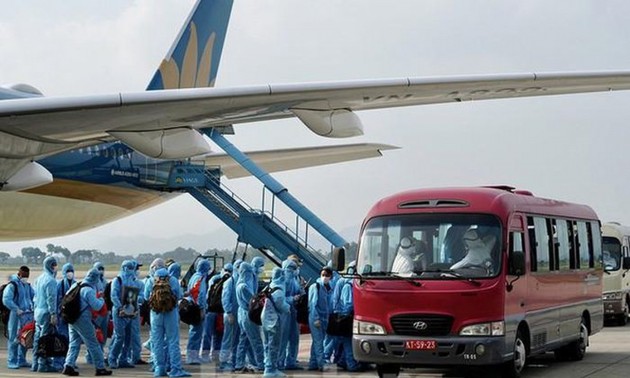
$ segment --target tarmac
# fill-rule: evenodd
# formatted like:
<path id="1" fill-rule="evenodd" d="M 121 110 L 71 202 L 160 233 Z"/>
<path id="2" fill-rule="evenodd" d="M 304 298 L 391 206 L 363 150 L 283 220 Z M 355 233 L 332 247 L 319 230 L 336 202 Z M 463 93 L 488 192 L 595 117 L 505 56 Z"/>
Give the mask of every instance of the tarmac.
<path id="1" fill-rule="evenodd" d="M 630 377 L 630 325 L 625 327 L 605 327 L 603 331 L 591 337 L 590 344 L 585 357 L 582 361 L 574 362 L 556 362 L 552 353 L 537 357 L 530 361 L 522 376 L 524 378 L 544 377 L 561 378 L 625 378 Z M 400 377 L 464 377 L 468 376 L 483 377 L 488 376 L 484 371 L 470 372 L 453 369 L 427 369 L 402 370 Z M 376 371 L 369 371 L 361 373 L 348 373 L 342 370 L 338 370 L 334 365 L 328 365 L 329 370 L 325 372 L 297 371 L 288 372 L 289 377 L 303 378 L 328 376 L 347 377 L 376 377 Z M 35 373 L 26 368 L 11 370 L 6 368 L 6 341 L 0 346 L 0 377 L 35 377 L 56 376 L 63 377 L 58 373 Z M 215 363 L 197 366 L 184 365 L 185 369 L 191 373 L 193 377 L 233 376 L 252 377 L 262 377 L 255 374 L 235 374 L 217 373 Z M 138 366 L 132 369 L 120 369 L 114 370 L 113 377 L 153 377 L 147 366 Z M 307 365 L 310 349 L 310 335 L 302 335 L 299 354 L 299 360 L 303 366 Z M 85 352 L 83 346 L 79 361 L 79 370 L 82 376 L 94 376 L 94 367 L 86 364 L 84 358 Z M 142 327 L 143 341 L 148 336 L 148 327 Z M 187 328 L 181 327 L 181 335 L 187 335 Z M 182 336 L 182 351 L 184 351 L 186 338 Z M 148 360 L 148 352 L 143 350 L 143 359 Z M 32 356 L 29 350 L 28 359 Z"/>

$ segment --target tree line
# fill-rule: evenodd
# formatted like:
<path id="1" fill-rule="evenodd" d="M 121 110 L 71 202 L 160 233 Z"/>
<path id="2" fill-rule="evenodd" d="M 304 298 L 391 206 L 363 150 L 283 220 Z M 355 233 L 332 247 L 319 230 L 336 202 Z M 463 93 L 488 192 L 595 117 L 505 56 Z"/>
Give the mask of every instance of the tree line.
<path id="1" fill-rule="evenodd" d="M 57 258 L 60 263 L 70 262 L 76 265 L 90 265 L 97 261 L 101 262 L 105 265 L 120 265 L 124 260 L 135 259 L 146 266 L 158 257 L 165 260 L 172 259 L 183 264 L 191 264 L 198 255 L 207 255 L 216 256 L 226 262 L 231 262 L 235 258 L 244 258 L 243 253 L 248 260 L 256 256 L 264 256 L 261 252 L 252 248 L 247 248 L 244 253 L 240 250 L 237 256 L 234 250 L 212 248 L 205 251 L 198 251 L 193 248 L 178 247 L 174 250 L 160 253 L 142 253 L 134 256 L 130 255 L 121 255 L 114 252 L 102 252 L 96 249 L 80 249 L 73 252 L 65 247 L 48 243 L 44 252 L 38 247 L 27 246 L 21 249 L 21 256 L 12 257 L 8 252 L 0 252 L 0 263 L 6 265 L 20 265 L 24 264 L 32 266 L 41 265 L 46 257 L 53 256 Z M 346 250 L 346 262 L 352 261 L 356 255 L 358 244 L 353 242 L 345 246 Z"/>

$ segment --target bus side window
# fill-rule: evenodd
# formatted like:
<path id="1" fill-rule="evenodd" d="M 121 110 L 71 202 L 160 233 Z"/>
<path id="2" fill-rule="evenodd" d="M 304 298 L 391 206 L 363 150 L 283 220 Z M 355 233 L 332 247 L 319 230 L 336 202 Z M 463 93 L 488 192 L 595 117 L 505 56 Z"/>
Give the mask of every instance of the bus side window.
<path id="1" fill-rule="evenodd" d="M 591 247 L 592 243 L 589 236 L 589 232 L 587 229 L 587 224 L 579 220 L 576 224 L 577 230 L 576 239 L 576 243 L 578 247 L 578 269 L 588 269 L 590 266 Z"/>
<path id="2" fill-rule="evenodd" d="M 598 221 L 593 221 L 589 223 L 590 227 L 589 240 L 590 241 L 589 250 L 591 251 L 590 256 L 590 262 L 589 267 L 595 267 L 599 268 L 602 267 L 602 248 L 601 227 Z"/>
<path id="3" fill-rule="evenodd" d="M 522 257 L 523 263 L 525 258 L 524 238 L 522 232 L 512 231 L 510 234 L 510 261 L 512 261 L 515 255 L 520 254 Z M 523 268 L 519 268 L 519 272 L 518 274 L 514 271 L 512 271 L 512 266 L 509 267 L 509 273 L 507 274 L 513 275 L 524 275 L 526 271 L 523 271 L 525 267 L 523 264 Z"/>
<path id="4" fill-rule="evenodd" d="M 527 225 L 528 233 L 530 248 L 529 253 L 530 251 L 530 272 L 537 272 L 537 243 L 536 239 L 534 222 L 533 217 L 527 217 Z"/>
<path id="5" fill-rule="evenodd" d="M 535 271 L 542 272 L 548 272 L 554 269 L 552 264 L 553 260 L 551 253 L 552 249 L 549 248 L 553 246 L 553 235 L 551 232 L 551 223 L 548 219 L 541 217 L 533 217 L 533 224 L 534 242 L 530 250 L 535 251 L 536 269 Z M 528 225 L 529 223 L 530 216 L 528 217 Z"/>

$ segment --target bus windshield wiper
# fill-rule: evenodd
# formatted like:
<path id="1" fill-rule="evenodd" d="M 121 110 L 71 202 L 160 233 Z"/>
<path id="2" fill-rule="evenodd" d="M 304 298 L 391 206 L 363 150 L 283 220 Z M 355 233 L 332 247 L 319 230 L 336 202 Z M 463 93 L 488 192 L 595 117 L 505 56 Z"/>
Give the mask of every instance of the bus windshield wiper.
<path id="1" fill-rule="evenodd" d="M 422 285 L 421 282 L 419 282 L 416 280 L 420 278 L 416 277 L 417 278 L 412 277 L 402 276 L 397 274 L 391 273 L 391 276 L 394 277 L 404 280 L 410 283 L 414 286 L 419 287 Z"/>
<path id="2" fill-rule="evenodd" d="M 476 286 L 481 286 L 480 282 L 470 277 L 467 277 L 453 270 L 448 269 L 448 270 L 437 269 L 435 270 L 426 270 L 423 272 L 443 273 L 441 274 L 449 275 L 456 278 L 467 281 Z"/>
<path id="3" fill-rule="evenodd" d="M 446 270 L 441 272 L 444 273 L 449 274 L 459 279 L 465 280 L 475 285 L 476 286 L 481 286 L 481 282 L 477 281 L 470 277 L 467 277 L 453 270 Z"/>

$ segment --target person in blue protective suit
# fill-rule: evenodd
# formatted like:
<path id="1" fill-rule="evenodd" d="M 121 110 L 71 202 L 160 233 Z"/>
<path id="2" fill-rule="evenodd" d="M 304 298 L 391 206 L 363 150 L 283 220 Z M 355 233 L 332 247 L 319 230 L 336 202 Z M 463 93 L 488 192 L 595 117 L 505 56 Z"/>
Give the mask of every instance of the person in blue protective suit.
<path id="1" fill-rule="evenodd" d="M 77 370 L 76 363 L 80 350 L 81 343 L 85 343 L 96 369 L 96 376 L 107 376 L 112 374 L 112 371 L 105 369 L 103 353 L 96 337 L 96 329 L 92 321 L 92 311 L 106 311 L 104 298 L 97 298 L 96 288 L 99 284 L 100 274 L 97 269 L 92 268 L 87 274 L 83 281 L 74 285 L 81 285 L 79 294 L 81 305 L 81 313 L 78 319 L 73 323 L 69 325 L 70 343 L 62 374 L 69 376 L 78 376 L 79 372 Z"/>
<path id="2" fill-rule="evenodd" d="M 253 266 L 248 263 L 244 262 L 240 265 L 238 282 L 236 288 L 236 295 L 238 306 L 238 315 L 237 317 L 239 325 L 245 332 L 248 340 L 254 352 L 255 361 L 250 361 L 254 364 L 257 371 L 264 371 L 264 358 L 260 327 L 251 321 L 248 315 L 249 303 L 255 294 L 256 281 L 256 277 Z"/>
<path id="3" fill-rule="evenodd" d="M 181 352 L 179 344 L 179 316 L 176 304 L 170 311 L 159 312 L 152 308 L 151 311 L 151 330 L 150 334 L 151 340 L 151 348 L 154 377 L 167 376 L 167 355 L 170 367 L 168 372 L 168 376 L 173 377 L 185 377 L 191 375 L 181 368 Z M 176 278 L 168 276 L 168 271 L 164 266 L 162 261 L 162 267 L 157 268 L 151 279 L 145 281 L 144 297 L 150 300 L 155 286 L 163 281 L 167 281 L 172 294 L 178 302 L 182 297 L 181 288 Z"/>
<path id="4" fill-rule="evenodd" d="M 218 360 L 223 334 L 222 326 L 218 330 L 217 318 L 221 315 L 208 309 L 207 310 L 204 325 L 204 329 L 201 348 L 201 359 L 202 363 L 209 363 L 214 360 Z M 222 284 L 224 282 L 231 276 L 233 268 L 232 264 L 228 263 L 223 267 L 222 271 L 212 276 L 208 281 L 208 290 L 207 295 L 210 296 L 210 290 L 213 286 Z M 224 324 L 223 323 L 221 318 L 220 325 Z"/>
<path id="5" fill-rule="evenodd" d="M 219 362 L 218 371 L 223 372 L 234 371 L 236 352 L 240 330 L 237 320 L 238 305 L 236 299 L 236 284 L 238 277 L 238 273 L 242 260 L 238 259 L 233 263 L 233 273 L 231 277 L 224 282 L 224 286 L 222 292 L 222 306 L 224 310 L 223 318 L 224 322 L 224 330 L 219 357 Z"/>
<path id="6" fill-rule="evenodd" d="M 178 280 L 182 279 L 181 278 L 181 264 L 177 262 L 172 262 L 168 267 L 168 271 L 170 276 L 175 278 Z"/>
<path id="7" fill-rule="evenodd" d="M 70 262 L 63 265 L 61 273 L 61 280 L 57 282 L 57 311 L 59 314 L 61 307 L 61 301 L 65 294 L 69 291 L 71 286 L 77 281 L 74 278 L 74 267 Z M 69 339 L 69 331 L 68 324 L 65 323 L 62 318 L 58 318 L 57 332 Z M 63 369 L 65 358 L 63 357 L 58 357 L 54 358 L 54 367 L 59 370 Z"/>
<path id="8" fill-rule="evenodd" d="M 30 274 L 30 269 L 26 266 L 21 266 L 17 273 L 11 276 L 9 282 L 5 288 L 1 299 L 4 305 L 10 312 L 6 334 L 8 339 L 7 346 L 8 353 L 7 360 L 7 367 L 10 369 L 17 369 L 21 367 L 30 367 L 31 365 L 26 360 L 27 349 L 19 343 L 18 334 L 20 329 L 26 324 L 33 320 L 33 300 L 34 292 L 28 281 Z"/>
<path id="9" fill-rule="evenodd" d="M 43 261 L 43 272 L 36 280 L 34 289 L 35 293 L 34 313 L 35 321 L 35 330 L 33 346 L 33 350 L 37 351 L 40 337 L 54 332 L 58 323 L 57 302 L 57 283 L 55 279 L 58 267 L 56 259 L 50 255 Z M 34 356 L 31 370 L 41 372 L 58 372 L 51 358 L 46 358 L 38 356 Z"/>
<path id="10" fill-rule="evenodd" d="M 341 315 L 350 315 L 354 313 L 353 302 L 352 279 L 346 278 L 340 278 L 337 283 L 333 297 L 333 307 L 335 312 Z M 366 366 L 359 363 L 354 359 L 352 349 L 352 336 L 338 336 L 338 341 L 341 346 L 342 356 L 338 364 L 350 372 L 357 372 L 366 370 Z M 356 267 L 356 262 L 354 261 L 348 265 L 347 274 L 354 274 Z"/>
<path id="11" fill-rule="evenodd" d="M 324 358 L 326 363 L 338 362 L 341 358 L 340 353 L 339 342 L 338 344 L 339 339 L 326 333 L 324 339 Z M 332 297 L 333 299 L 336 286 L 341 277 L 337 271 L 333 270 L 333 275 L 330 281 L 330 285 L 332 289 L 331 299 Z M 332 270 L 332 260 L 329 260 L 326 266 L 330 267 Z M 335 307 L 331 307 L 331 309 Z"/>
<path id="12" fill-rule="evenodd" d="M 145 294 L 147 285 L 152 286 L 155 272 L 159 269 L 163 268 L 167 269 L 164 260 L 161 258 L 155 258 L 149 267 L 149 275 L 145 279 L 143 283 L 145 290 Z M 168 268 L 169 276 L 175 277 L 179 281 L 179 277 L 174 274 L 178 271 L 181 275 L 181 266 L 177 263 L 173 262 Z M 151 338 L 149 335 L 149 339 L 141 345 L 147 350 L 151 351 Z M 179 270 L 175 270 L 178 268 L 173 268 L 173 274 L 171 274 L 171 267 L 175 265 L 179 266 Z M 143 295 L 144 299 L 148 301 L 149 298 Z"/>
<path id="13" fill-rule="evenodd" d="M 107 341 L 108 329 L 111 308 L 106 311 L 94 319 L 93 318 L 93 322 L 98 330 L 104 335 L 103 339 L 100 343 L 101 350 L 104 351 L 104 348 Z M 92 268 L 97 270 L 99 274 L 97 283 L 95 288 L 98 298 L 104 297 L 104 291 L 107 284 L 107 281 L 105 277 L 105 268 L 102 262 L 97 261 L 93 264 Z M 92 361 L 88 351 L 86 353 L 86 361 L 90 364 L 92 364 Z"/>
<path id="14" fill-rule="evenodd" d="M 141 359 L 141 354 L 142 344 L 140 332 L 140 316 L 136 316 L 131 319 L 131 332 L 128 333 L 124 343 L 123 344 L 123 352 L 124 358 L 129 365 L 145 365 L 148 363 Z M 127 301 L 125 306 L 123 306 L 123 312 L 127 314 L 135 311 L 139 311 L 140 307 L 145 300 L 144 295 L 144 282 L 139 278 L 142 265 L 135 260 L 132 260 L 134 267 L 134 272 L 133 287 L 137 288 L 137 308 L 133 308 L 133 295 L 130 295 L 131 291 L 127 294 Z"/>
<path id="15" fill-rule="evenodd" d="M 199 306 L 201 314 L 201 323 L 189 326 L 189 335 L 186 354 L 186 363 L 192 365 L 197 365 L 201 364 L 201 360 L 199 356 L 205 321 L 205 316 L 207 305 L 207 287 L 208 274 L 211 268 L 210 262 L 206 259 L 199 259 L 196 265 L 196 271 L 192 276 L 188 284 L 189 292 L 189 298 Z"/>
<path id="16" fill-rule="evenodd" d="M 279 370 L 302 370 L 297 361 L 297 357 L 299 349 L 299 337 L 300 333 L 299 326 L 297 319 L 297 311 L 295 305 L 300 296 L 305 293 L 304 290 L 300 284 L 297 263 L 292 259 L 287 259 L 282 263 L 282 267 L 285 277 L 285 294 L 286 300 L 290 307 L 289 313 L 284 315 L 283 325 L 285 324 L 282 330 L 279 351 Z"/>
<path id="17" fill-rule="evenodd" d="M 278 370 L 278 356 L 282 330 L 283 325 L 282 320 L 286 318 L 284 315 L 289 313 L 290 307 L 286 300 L 284 292 L 286 287 L 284 272 L 281 268 L 275 267 L 272 272 L 272 280 L 270 286 L 271 290 L 274 290 L 269 298 L 267 298 L 261 315 L 261 319 L 264 337 L 264 378 L 279 377 L 286 377 L 286 375 Z"/>
<path id="18" fill-rule="evenodd" d="M 308 370 L 317 370 L 324 371 L 324 338 L 326 331 L 330 309 L 330 298 L 332 289 L 330 283 L 333 273 L 330 267 L 326 266 L 320 271 L 320 275 L 315 284 L 310 286 L 308 296 L 309 326 L 312 338 L 311 351 Z"/>
<path id="19" fill-rule="evenodd" d="M 112 342 L 110 346 L 108 359 L 109 365 L 112 369 L 135 367 L 127 361 L 127 356 L 122 353 L 125 340 L 130 336 L 133 331 L 133 321 L 139 316 L 137 311 L 128 314 L 125 310 L 125 305 L 129 304 L 129 293 L 135 291 L 136 295 L 131 300 L 131 305 L 136 309 L 138 308 L 137 299 L 137 288 L 135 284 L 135 263 L 131 260 L 126 260 L 121 264 L 121 268 L 118 277 L 121 278 L 112 280 L 111 299 L 113 304 L 112 315 L 114 326 L 114 333 Z"/>

